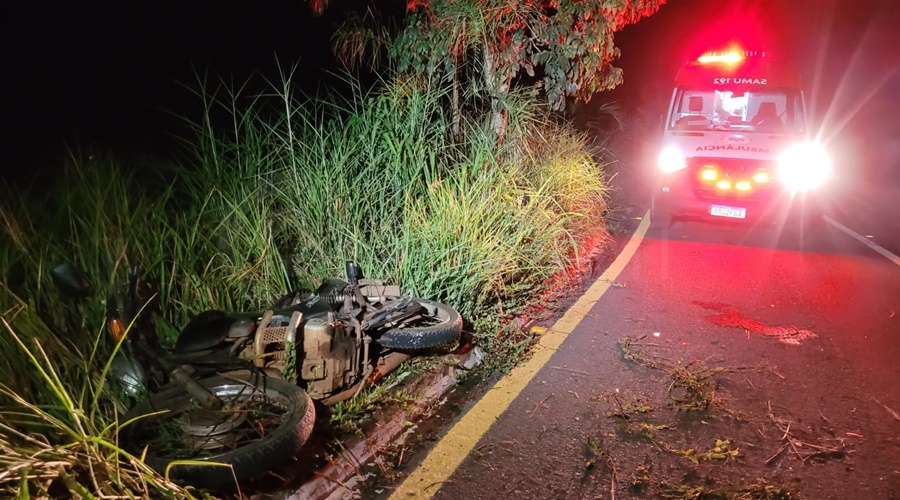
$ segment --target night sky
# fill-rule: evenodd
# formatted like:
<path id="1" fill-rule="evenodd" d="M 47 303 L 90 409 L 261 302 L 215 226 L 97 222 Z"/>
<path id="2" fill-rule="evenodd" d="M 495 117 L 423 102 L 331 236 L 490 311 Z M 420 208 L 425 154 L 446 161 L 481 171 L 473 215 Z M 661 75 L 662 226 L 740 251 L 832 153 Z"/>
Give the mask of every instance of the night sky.
<path id="1" fill-rule="evenodd" d="M 298 82 L 309 92 L 322 83 L 332 62 L 328 46 L 332 30 L 349 4 L 334 2 L 324 17 L 314 17 L 303 0 L 223 2 L 185 0 L 180 2 L 69 2 L 56 6 L 23 2 L 3 9 L 0 31 L 3 71 L 4 118 L 2 127 L 3 173 L 15 172 L 40 155 L 55 154 L 63 144 L 95 144 L 113 149 L 154 150 L 165 146 L 165 137 L 176 125 L 165 111 L 183 114 L 195 113 L 200 104 L 174 82 L 192 83 L 194 68 L 243 81 L 251 72 L 277 79 L 277 59 L 284 65 L 298 64 Z M 837 122 L 862 100 L 867 104 L 854 116 L 855 134 L 869 126 L 880 141 L 900 135 L 897 119 L 884 114 L 887 105 L 900 114 L 897 70 L 900 60 L 900 0 L 672 0 L 657 14 L 618 34 L 617 43 L 624 53 L 618 65 L 625 69 L 625 86 L 616 95 L 630 101 L 649 92 L 668 92 L 677 67 L 694 51 L 736 35 L 757 38 L 759 45 L 789 53 L 798 63 L 815 96 L 818 118 Z M 876 126 L 862 116 L 878 115 Z M 828 119 L 825 107 L 834 110 Z"/>
<path id="2" fill-rule="evenodd" d="M 316 19 L 302 1 L 272 1 L 220 2 L 208 1 L 98 2 L 92 0 L 47 6 L 34 2 L 23 2 L 2 14 L 2 59 L 5 69 L 2 84 L 4 99 L 3 146 L 17 161 L 32 159 L 32 152 L 58 154 L 64 143 L 114 149 L 147 150 L 165 146 L 167 133 L 177 132 L 178 122 L 169 113 L 195 115 L 201 103 L 177 82 L 194 85 L 196 71 L 220 75 L 240 83 L 253 73 L 269 77 L 277 74 L 277 61 L 299 66 L 300 82 L 313 90 L 329 54 L 328 44 L 334 13 Z M 5 160 L 4 173 L 14 169 Z"/>

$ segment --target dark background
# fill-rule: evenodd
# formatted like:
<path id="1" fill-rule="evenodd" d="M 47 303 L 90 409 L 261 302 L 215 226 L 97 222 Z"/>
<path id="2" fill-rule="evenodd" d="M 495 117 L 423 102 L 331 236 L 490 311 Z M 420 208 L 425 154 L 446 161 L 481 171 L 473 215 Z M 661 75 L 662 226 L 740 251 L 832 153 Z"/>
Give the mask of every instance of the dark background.
<path id="1" fill-rule="evenodd" d="M 26 176 L 34 164 L 50 164 L 69 146 L 96 147 L 139 154 L 160 153 L 170 146 L 169 134 L 179 133 L 178 122 L 170 114 L 195 116 L 201 103 L 176 82 L 196 86 L 196 72 L 220 75 L 241 83 L 252 73 L 278 81 L 278 68 L 296 65 L 295 81 L 309 93 L 333 77 L 326 71 L 333 68 L 329 47 L 331 33 L 347 9 L 359 4 L 334 2 L 324 16 L 315 17 L 303 0 L 220 2 L 191 0 L 180 2 L 161 1 L 145 3 L 83 1 L 57 5 L 30 3 L 3 8 L 0 30 L 0 59 L 4 68 L 2 80 L 3 117 L 0 135 L 2 170 L 4 177 Z M 737 38 L 750 47 L 786 53 L 796 61 L 808 85 L 812 112 L 825 138 L 834 140 L 848 157 L 851 152 L 873 156 L 867 162 L 882 165 L 872 171 L 892 177 L 893 170 L 884 166 L 899 161 L 900 102 L 900 2 L 887 0 L 670 0 L 659 12 L 616 35 L 623 54 L 617 64 L 625 70 L 625 84 L 616 92 L 599 96 L 595 99 L 618 99 L 630 108 L 659 95 L 667 98 L 678 65 L 705 49 Z M 398 3 L 375 3 L 395 10 Z"/>
<path id="2" fill-rule="evenodd" d="M 277 78 L 278 60 L 287 68 L 297 63 L 300 83 L 314 86 L 327 53 L 333 15 L 315 19 L 302 1 L 272 1 L 221 2 L 205 0 L 133 2 L 99 2 L 90 0 L 51 6 L 24 2 L 3 13 L 0 48 L 5 69 L 2 85 L 3 105 L 2 145 L 17 161 L 27 163 L 43 153 L 46 158 L 63 152 L 63 144 L 131 152 L 157 151 L 170 145 L 169 134 L 183 132 L 173 114 L 196 117 L 202 103 L 184 85 L 198 89 L 198 75 L 220 76 L 241 84 L 251 74 Z M 4 162 L 4 173 L 15 173 L 8 160 Z"/>

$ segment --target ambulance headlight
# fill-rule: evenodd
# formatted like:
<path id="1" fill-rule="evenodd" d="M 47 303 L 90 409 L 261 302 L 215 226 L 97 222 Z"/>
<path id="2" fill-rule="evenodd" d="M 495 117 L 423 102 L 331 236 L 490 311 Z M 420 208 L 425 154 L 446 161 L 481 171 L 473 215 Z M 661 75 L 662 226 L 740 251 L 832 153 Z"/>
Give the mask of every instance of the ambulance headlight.
<path id="1" fill-rule="evenodd" d="M 779 177 L 788 189 L 793 192 L 804 192 L 818 187 L 824 184 L 831 172 L 831 161 L 824 149 L 819 144 L 809 142 L 794 145 L 786 149 L 779 158 L 778 171 Z"/>
<path id="2" fill-rule="evenodd" d="M 687 167 L 686 158 L 681 153 L 679 149 L 672 146 L 668 146 L 661 151 L 658 158 L 658 165 L 661 171 L 668 173 L 683 169 Z"/>

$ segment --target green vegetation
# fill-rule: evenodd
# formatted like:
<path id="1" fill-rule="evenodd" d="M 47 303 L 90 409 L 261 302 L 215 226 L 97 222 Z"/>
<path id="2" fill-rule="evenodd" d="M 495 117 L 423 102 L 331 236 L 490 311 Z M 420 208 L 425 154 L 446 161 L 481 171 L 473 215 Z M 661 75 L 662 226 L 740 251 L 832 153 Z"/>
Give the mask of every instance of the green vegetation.
<path id="1" fill-rule="evenodd" d="M 290 289 L 316 286 L 322 278 L 342 276 L 344 260 L 357 260 L 367 275 L 399 284 L 405 293 L 447 302 L 467 319 L 467 334 L 487 353 L 486 369 L 506 371 L 525 355 L 535 336 L 512 321 L 547 289 L 548 280 L 576 264 L 605 233 L 606 197 L 603 172 L 585 138 L 547 113 L 573 99 L 587 100 L 596 90 L 614 87 L 622 78 L 610 64 L 617 51 L 612 42 L 612 32 L 655 11 L 662 0 L 629 0 L 610 7 L 564 2 L 555 9 L 507 2 L 410 4 L 405 25 L 374 27 L 364 18 L 346 26 L 335 38 L 335 50 L 347 61 L 364 62 L 379 71 L 384 53 L 405 73 L 372 90 L 350 85 L 349 97 L 296 98 L 290 72 L 266 95 L 251 94 L 239 87 L 201 83 L 196 93 L 206 110 L 199 122 L 189 122 L 182 153 L 168 162 L 130 162 L 73 151 L 62 172 L 36 189 L 5 192 L 0 203 L 0 278 L 0 353 L 8 362 L 0 370 L 0 463 L 8 474 L 0 475 L 0 495 L 55 497 L 141 496 L 191 498 L 197 494 L 165 480 L 119 448 L 116 438 L 121 412 L 128 406 L 105 381 L 115 348 L 104 333 L 105 299 L 137 265 L 152 288 L 141 295 L 152 298 L 142 314 L 153 314 L 154 325 L 168 344 L 192 315 L 205 309 L 259 310 Z M 82 271 L 93 289 L 87 298 L 62 298 L 48 271 L 66 261 Z M 334 408 L 333 422 L 349 426 L 392 387 L 388 384 Z M 517 90 L 512 83 L 520 73 L 534 76 L 536 66 L 543 81 L 542 93 Z M 626 402 L 625 414 L 651 410 Z M 705 390 L 707 378 L 702 375 L 695 384 Z M 295 371 L 296 359 L 290 358 L 287 372 Z M 310 2 L 319 10 L 328 2 Z M 400 401 L 415 399 L 397 392 Z"/>
<path id="2" fill-rule="evenodd" d="M 396 404 L 405 410 L 409 409 L 410 403 L 414 404 L 418 397 L 407 392 L 400 386 L 401 382 L 414 372 L 421 372 L 425 364 L 412 359 L 409 363 L 403 365 L 403 369 L 391 372 L 376 384 L 367 386 L 355 397 L 339 402 L 330 408 L 330 423 L 339 432 L 348 433 L 363 434 L 359 424 L 370 416 L 371 412 L 376 409 L 391 404 Z"/>
<path id="3" fill-rule="evenodd" d="M 119 447 L 116 436 L 118 426 L 127 424 L 118 421 L 116 411 L 105 411 L 108 401 L 104 401 L 104 380 L 89 368 L 97 360 L 92 357 L 80 360 L 79 364 L 60 365 L 52 350 L 37 339 L 28 347 L 3 318 L 3 348 L 18 347 L 17 356 L 28 369 L 15 378 L 42 388 L 37 393 L 14 389 L 9 384 L 0 384 L 0 397 L 3 403 L 0 417 L 0 463 L 4 471 L 0 483 L 4 496 L 23 498 L 78 498 L 123 497 L 134 492 L 149 492 L 161 498 L 208 498 L 208 495 L 174 484 Z M 81 385 L 68 385 L 77 380 Z"/>
<path id="4" fill-rule="evenodd" d="M 624 393 L 612 392 L 591 397 L 591 401 L 595 401 L 602 400 L 613 403 L 614 410 L 606 413 L 606 417 L 613 417 L 625 420 L 629 420 L 633 416 L 637 414 L 648 414 L 654 409 L 642 398 L 638 396 L 632 396 Z"/>
<path id="5" fill-rule="evenodd" d="M 0 250 L 0 309 L 7 325 L 0 339 L 0 350 L 9 362 L 3 369 L 0 463 L 8 470 L 21 471 L 0 478 L 4 495 L 28 491 L 38 496 L 82 489 L 93 493 L 152 490 L 181 497 L 191 494 L 155 477 L 115 446 L 117 398 L 103 383 L 112 348 L 103 331 L 104 299 L 132 266 L 142 265 L 145 279 L 155 286 L 156 325 L 168 342 L 191 315 L 205 309 L 250 310 L 261 308 L 288 289 L 317 284 L 322 278 L 341 276 L 345 259 L 357 260 L 368 275 L 399 283 L 406 293 L 447 301 L 475 325 L 496 325 L 472 332 L 478 344 L 497 344 L 505 322 L 525 307 L 547 278 L 570 265 L 579 256 L 579 243 L 601 229 L 606 197 L 601 172 L 580 135 L 542 115 L 533 95 L 515 95 L 517 106 L 502 147 L 484 121 L 473 118 L 463 126 L 463 135 L 450 140 L 450 122 L 441 105 L 445 92 L 407 79 L 343 100 L 299 100 L 291 97 L 288 77 L 274 98 L 243 96 L 225 87 L 205 88 L 198 93 L 207 105 L 206 121 L 193 125 L 196 137 L 186 137 L 189 155 L 167 164 L 122 164 L 109 157 L 90 158 L 74 152 L 59 180 L 39 191 L 4 196 Z M 62 299 L 48 271 L 64 260 L 73 262 L 91 282 L 93 295 L 82 299 Z M 212 126 L 224 116 L 231 125 L 226 131 Z"/>
<path id="6" fill-rule="evenodd" d="M 426 77 L 431 81 L 447 82 L 451 87 L 451 95 L 447 103 L 453 116 L 451 131 L 454 136 L 459 135 L 466 93 L 479 93 L 484 104 L 490 103 L 490 123 L 500 143 L 504 141 L 509 119 L 516 111 L 515 89 L 529 86 L 540 90 L 551 110 L 564 110 L 569 102 L 587 102 L 600 91 L 614 88 L 622 83 L 622 70 L 611 65 L 620 52 L 614 44 L 614 33 L 622 28 L 656 12 L 666 0 L 620 0 L 613 2 L 585 2 L 565 0 L 550 3 L 512 0 L 433 0 L 428 2 L 411 1 L 406 4 L 406 16 L 402 27 L 370 10 L 364 15 L 351 15 L 335 33 L 332 45 L 336 58 L 349 66 L 368 66 L 375 70 L 388 64 L 402 71 Z M 318 14 L 327 6 L 328 0 L 307 0 Z"/>
<path id="7" fill-rule="evenodd" d="M 478 75 L 465 75 L 461 78 L 481 78 L 482 87 L 491 95 L 495 111 L 502 109 L 513 78 L 523 72 L 542 83 L 549 106 L 556 110 L 565 109 L 567 96 L 586 102 L 599 91 L 613 88 L 622 82 L 621 70 L 610 65 L 619 52 L 613 43 L 613 33 L 656 12 L 665 0 L 631 0 L 615 2 L 588 2 L 562 1 L 549 5 L 542 2 L 512 2 L 508 0 L 475 1 L 465 0 L 438 0 L 427 2 L 409 2 L 408 19 L 404 29 L 390 49 L 401 70 L 411 68 L 418 73 L 454 81 L 461 79 L 458 73 L 466 67 L 465 58 L 477 59 L 478 63 L 468 67 L 478 70 Z"/>
<path id="8" fill-rule="evenodd" d="M 547 112 L 564 108 L 567 98 L 588 99 L 595 91 L 615 86 L 622 78 L 610 64 L 617 53 L 612 32 L 656 11 L 663 0 L 629 0 L 601 5 L 565 2 L 555 6 L 513 2 L 409 4 L 405 24 L 394 29 L 367 27 L 365 18 L 336 35 L 334 48 L 345 61 L 362 61 L 370 54 L 370 65 L 382 76 L 380 56 L 390 52 L 392 65 L 409 71 L 372 90 L 350 85 L 349 97 L 296 98 L 289 72 L 264 96 L 234 86 L 201 84 L 196 93 L 206 110 L 199 122 L 190 122 L 182 153 L 168 162 L 124 162 L 111 156 L 72 153 L 62 172 L 31 190 L 6 190 L 0 203 L 0 303 L 0 353 L 7 361 L 0 373 L 0 463 L 8 474 L 0 474 L 0 495 L 55 497 L 141 496 L 190 498 L 195 494 L 157 476 L 117 446 L 118 415 L 127 406 L 105 382 L 115 348 L 102 330 L 107 297 L 137 265 L 153 290 L 141 290 L 165 344 L 191 316 L 204 309 L 258 310 L 290 289 L 315 286 L 322 278 L 342 276 L 345 259 L 357 260 L 366 274 L 399 284 L 406 293 L 447 302 L 468 320 L 468 333 L 487 354 L 486 367 L 506 371 L 524 355 L 534 337 L 512 322 L 547 286 L 548 279 L 573 266 L 605 233 L 606 195 L 603 174 L 585 138 Z M 63 298 L 48 272 L 62 262 L 71 262 L 87 276 L 93 292 L 86 298 Z M 543 70 L 542 91 L 523 92 L 512 84 L 519 73 L 534 76 L 536 67 Z M 360 401 L 336 408 L 350 418 L 366 405 Z M 310 0 L 313 10 L 321 12 L 328 1 Z"/>

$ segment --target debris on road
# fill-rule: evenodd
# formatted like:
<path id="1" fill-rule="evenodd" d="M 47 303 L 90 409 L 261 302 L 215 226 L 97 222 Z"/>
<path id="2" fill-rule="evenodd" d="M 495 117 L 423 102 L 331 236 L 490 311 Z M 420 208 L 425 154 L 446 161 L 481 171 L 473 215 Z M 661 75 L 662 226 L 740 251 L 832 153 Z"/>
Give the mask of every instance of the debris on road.
<path id="1" fill-rule="evenodd" d="M 745 486 L 735 486 L 715 487 L 680 485 L 662 485 L 660 489 L 662 499 L 682 499 L 686 500 L 707 499 L 740 500 L 790 500 L 797 498 L 785 488 L 780 486 L 773 486 L 760 479 L 756 484 Z"/>
<path id="2" fill-rule="evenodd" d="M 593 437 L 589 437 L 585 453 L 586 457 L 585 468 L 585 474 L 589 473 L 595 466 L 598 459 L 602 460 L 607 466 L 611 472 L 610 483 L 610 496 L 611 500 L 615 500 L 616 496 L 617 471 L 612 458 L 607 451 L 602 448 L 600 442 Z"/>
<path id="3" fill-rule="evenodd" d="M 710 367 L 700 360 L 694 360 L 686 362 L 680 360 L 673 362 L 658 356 L 647 354 L 639 350 L 632 349 L 634 346 L 647 347 L 658 347 L 658 344 L 644 343 L 640 342 L 645 336 L 634 339 L 626 337 L 618 340 L 617 344 L 625 360 L 650 368 L 662 371 L 670 376 L 668 392 L 675 408 L 682 411 L 707 411 L 716 406 L 726 414 L 730 414 L 729 410 L 725 408 L 717 392 L 718 384 L 714 377 L 721 373 L 745 371 L 758 371 L 764 369 L 760 367 Z"/>
<path id="4" fill-rule="evenodd" d="M 834 458 L 843 458 L 847 456 L 843 439 L 837 438 L 830 438 L 820 443 L 812 443 L 811 440 L 804 441 L 798 438 L 791 432 L 792 422 L 777 416 L 773 413 L 771 402 L 768 402 L 768 417 L 782 433 L 783 446 L 765 462 L 767 466 L 773 462 L 785 451 L 790 449 L 799 460 L 804 463 L 811 458 L 821 459 Z"/>
<path id="5" fill-rule="evenodd" d="M 482 364 L 485 356 L 484 352 L 481 347 L 476 346 L 472 350 L 470 355 L 459 365 L 461 369 L 467 370 L 471 370 Z"/>

